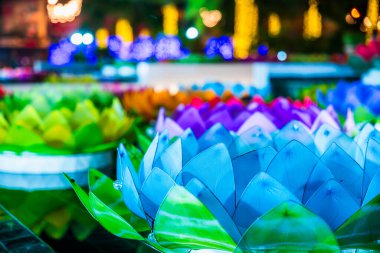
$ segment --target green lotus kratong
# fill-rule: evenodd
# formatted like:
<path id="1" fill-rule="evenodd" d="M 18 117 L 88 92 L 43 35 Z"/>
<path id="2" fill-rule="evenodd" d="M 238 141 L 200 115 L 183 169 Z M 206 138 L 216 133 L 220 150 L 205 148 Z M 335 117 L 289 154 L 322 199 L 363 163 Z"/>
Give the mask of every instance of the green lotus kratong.
<path id="1" fill-rule="evenodd" d="M 51 90 L 44 94 L 39 91 L 25 92 L 18 92 L 14 94 L 5 96 L 0 103 L 0 150 L 28 151 L 47 154 L 52 153 L 84 153 L 109 149 L 116 145 L 121 138 L 131 126 L 132 120 L 126 116 L 119 100 L 108 93 L 99 91 L 95 92 L 75 91 L 61 93 Z"/>
<path id="2" fill-rule="evenodd" d="M 98 90 L 89 91 L 83 90 L 66 91 L 54 86 L 54 89 L 39 89 L 28 91 L 20 91 L 5 96 L 0 102 L 0 202 L 28 227 L 38 234 L 45 232 L 53 238 L 62 238 L 70 228 L 78 239 L 83 239 L 90 234 L 97 225 L 86 212 L 69 189 L 70 185 L 64 178 L 63 173 L 67 173 L 83 186 L 87 187 L 87 176 L 89 168 L 95 168 L 107 173 L 112 172 L 114 151 L 119 142 L 123 139 L 134 121 L 126 115 L 118 99 L 110 93 Z"/>

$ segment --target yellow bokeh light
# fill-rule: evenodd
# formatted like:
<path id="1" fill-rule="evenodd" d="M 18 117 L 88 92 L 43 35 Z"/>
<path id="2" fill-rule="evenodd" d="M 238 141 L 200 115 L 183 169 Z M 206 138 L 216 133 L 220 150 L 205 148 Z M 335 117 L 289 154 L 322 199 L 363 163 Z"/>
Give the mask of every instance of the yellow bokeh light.
<path id="1" fill-rule="evenodd" d="M 120 19 L 116 22 L 115 33 L 124 43 L 129 43 L 133 42 L 133 30 L 128 20 L 124 19 Z"/>
<path id="2" fill-rule="evenodd" d="M 345 19 L 346 23 L 347 23 L 351 25 L 356 24 L 356 22 L 350 14 L 347 14 L 345 17 Z"/>
<path id="3" fill-rule="evenodd" d="M 257 43 L 258 37 L 258 25 L 259 13 L 258 8 L 254 0 L 235 0 L 235 23 L 233 40 L 234 48 L 234 54 L 235 58 L 240 59 L 245 59 L 249 56 L 249 52 L 252 45 Z"/>
<path id="4" fill-rule="evenodd" d="M 171 4 L 167 4 L 162 8 L 163 16 L 163 28 L 164 34 L 169 35 L 177 35 L 178 33 L 178 22 L 179 14 L 177 9 L 175 5 Z"/>
<path id="5" fill-rule="evenodd" d="M 95 35 L 96 41 L 97 46 L 101 49 L 103 49 L 107 48 L 108 44 L 108 40 L 109 34 L 108 30 L 104 28 L 100 28 L 96 31 Z"/>
<path id="6" fill-rule="evenodd" d="M 370 28 L 372 27 L 372 23 L 370 19 L 367 17 L 365 17 L 363 21 L 363 25 L 364 23 L 365 27 Z"/>
<path id="7" fill-rule="evenodd" d="M 360 18 L 361 15 L 357 8 L 353 8 L 351 11 L 351 16 L 356 19 L 359 18 Z"/>
<path id="8" fill-rule="evenodd" d="M 269 16 L 268 21 L 268 32 L 270 36 L 274 37 L 279 35 L 281 31 L 281 21 L 279 15 L 275 13 L 271 13 Z"/>
<path id="9" fill-rule="evenodd" d="M 322 33 L 322 17 L 318 9 L 318 4 L 316 0 L 309 0 L 309 9 L 305 12 L 304 17 L 304 26 L 303 35 L 305 39 L 309 40 L 313 40 L 321 37 Z"/>

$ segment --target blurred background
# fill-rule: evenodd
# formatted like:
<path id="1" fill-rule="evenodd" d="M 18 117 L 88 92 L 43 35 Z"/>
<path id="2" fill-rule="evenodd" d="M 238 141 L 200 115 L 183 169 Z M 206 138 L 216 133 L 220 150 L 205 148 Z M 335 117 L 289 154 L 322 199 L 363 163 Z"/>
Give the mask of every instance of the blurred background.
<path id="1" fill-rule="evenodd" d="M 149 0 L 144 1 L 124 0 L 94 1 L 78 0 L 63 1 L 53 0 L 18 0 L 10 1 L 2 0 L 0 6 L 1 10 L 0 27 L 0 81 L 5 84 L 9 83 L 42 82 L 92 82 L 113 81 L 136 82 L 147 84 L 169 83 L 174 85 L 179 83 L 190 84 L 209 81 L 232 82 L 239 82 L 256 85 L 260 88 L 267 88 L 268 83 L 262 80 L 262 72 L 269 71 L 266 64 L 257 64 L 267 70 L 261 70 L 260 80 L 253 72 L 257 71 L 254 63 L 268 63 L 291 62 L 293 67 L 299 66 L 298 62 L 318 63 L 320 68 L 327 67 L 338 69 L 339 66 L 319 63 L 358 64 L 358 69 L 344 69 L 343 78 L 357 78 L 363 71 L 363 64 L 357 63 L 355 52 L 355 46 L 376 37 L 379 26 L 378 20 L 378 7 L 376 1 L 319 1 L 315 0 L 289 1 L 283 0 L 269 1 L 259 0 L 171 1 Z M 230 70 L 244 62 L 243 67 L 232 77 L 213 67 L 217 62 L 222 69 L 226 65 Z M 188 66 L 188 64 L 203 64 L 211 69 L 208 76 L 197 70 L 198 65 Z M 166 71 L 166 78 L 159 74 Z M 294 68 L 293 72 L 303 72 Z"/>
<path id="2" fill-rule="evenodd" d="M 120 141 L 139 146 L 135 154 L 142 156 L 154 134 L 154 122 L 162 105 L 170 114 L 180 104 L 199 106 L 205 101 L 231 101 L 246 104 L 251 101 L 267 102 L 278 96 L 286 97 L 300 107 L 313 102 L 323 108 L 333 104 L 341 119 L 355 109 L 355 121 L 360 122 L 370 121 L 380 128 L 379 88 L 380 80 L 380 21 L 378 0 L 186 0 L 0 0 L 0 159 L 12 162 L 7 166 L 0 165 L 0 252 L 115 252 L 151 252 L 148 248 L 134 242 L 118 239 L 99 227 L 79 202 L 62 173 L 54 180 L 34 177 L 26 179 L 22 168 L 14 175 L 10 168 L 19 161 L 25 166 L 24 155 L 36 154 L 40 156 L 62 155 L 62 168 L 71 155 L 85 154 L 91 156 L 85 172 L 80 176 L 86 188 L 88 168 L 107 160 L 108 175 L 115 179 L 114 151 Z M 51 166 L 50 160 L 36 161 L 38 169 Z M 93 158 L 100 152 L 105 152 L 101 158 Z M 52 186 L 53 182 L 61 183 L 60 187 Z M 4 176 L 15 176 L 17 180 L 9 179 Z M 9 158 L 10 153 L 18 155 Z"/>

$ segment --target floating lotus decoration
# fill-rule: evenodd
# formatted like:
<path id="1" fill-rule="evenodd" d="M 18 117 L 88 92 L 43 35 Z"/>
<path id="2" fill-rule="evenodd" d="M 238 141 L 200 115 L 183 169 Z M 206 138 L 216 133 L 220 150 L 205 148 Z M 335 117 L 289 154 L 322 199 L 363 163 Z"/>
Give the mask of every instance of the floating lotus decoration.
<path id="1" fill-rule="evenodd" d="M 256 125 L 270 133 L 276 131 L 292 120 L 298 120 L 305 124 L 312 131 L 314 131 L 325 122 L 339 129 L 340 125 L 335 112 L 331 106 L 325 110 L 318 108 L 313 102 L 308 99 L 293 102 L 284 98 L 278 98 L 269 103 L 265 103 L 263 99 L 256 96 L 246 107 L 240 100 L 234 99 L 230 99 L 225 103 L 221 103 L 220 100 L 207 103 L 198 104 L 190 104 L 186 106 L 181 105 L 177 108 L 172 117 L 166 117 L 164 108 L 162 108 L 158 116 L 156 127 L 156 131 L 160 132 L 168 128 L 170 137 L 181 135 L 187 128 L 191 128 L 197 138 L 198 138 L 208 129 L 216 123 L 220 123 L 229 130 L 236 132 L 239 134 Z"/>
<path id="2" fill-rule="evenodd" d="M 337 112 L 341 115 L 345 116 L 349 111 L 353 112 L 355 121 L 358 123 L 366 122 L 370 122 L 374 123 L 378 122 L 378 118 L 380 115 L 380 105 L 378 101 L 380 100 L 380 88 L 376 86 L 371 86 L 365 85 L 361 82 L 348 83 L 344 81 L 340 81 L 337 85 L 335 89 L 330 89 L 324 94 L 321 92 L 319 92 L 318 97 L 318 102 L 325 106 L 332 105 Z"/>
<path id="3" fill-rule="evenodd" d="M 1 150 L 24 151 L 28 151 L 47 154 L 52 153 L 72 153 L 100 151 L 114 147 L 115 145 L 131 126 L 132 120 L 126 116 L 118 99 L 107 93 L 95 92 L 88 94 L 84 92 L 80 92 L 63 95 L 59 95 L 55 92 L 50 91 L 45 94 L 38 92 L 20 92 L 5 97 L 0 103 L 1 108 L 0 117 L 0 144 Z"/>
<path id="4" fill-rule="evenodd" d="M 236 100 L 243 99 L 241 100 L 249 99 L 255 95 L 262 93 L 262 92 L 252 87 L 248 87 L 238 84 L 227 86 L 220 83 L 206 83 L 204 86 L 194 85 L 189 89 L 178 86 L 170 86 L 167 88 L 157 86 L 153 88 L 148 87 L 144 88 L 138 88 L 130 87 L 125 93 L 123 99 L 123 104 L 127 111 L 133 111 L 146 119 L 151 120 L 156 118 L 160 108 L 163 107 L 170 112 L 174 110 L 181 104 L 191 104 L 198 107 L 205 102 L 215 103 L 215 101 L 221 101 L 226 102 L 231 99 Z"/>
<path id="5" fill-rule="evenodd" d="M 215 124 L 198 139 L 190 129 L 185 130 L 179 138 L 170 139 L 166 130 L 156 136 L 141 161 L 138 170 L 134 165 L 138 159 L 121 144 L 118 149 L 117 168 L 117 180 L 113 181 L 94 169 L 89 175 L 90 192 L 88 196 L 72 179 L 71 183 L 77 194 L 92 216 L 109 231 L 119 237 L 141 241 L 161 252 L 185 252 L 203 250 L 207 252 L 338 252 L 345 249 L 378 249 L 380 236 L 379 209 L 380 199 L 380 134 L 370 123 L 363 126 L 354 140 L 330 125 L 324 124 L 312 134 L 303 122 L 291 121 L 280 130 L 271 134 L 256 126 L 238 134 L 233 134 L 220 124 Z"/>
<path id="6" fill-rule="evenodd" d="M 57 88 L 48 90 L 34 90 L 26 92 L 16 92 L 11 95 L 6 95 L 0 103 L 0 202 L 20 220 L 37 234 L 44 232 L 54 238 L 62 238 L 69 228 L 78 239 L 85 239 L 97 225 L 84 210 L 71 191 L 67 191 L 70 185 L 63 176 L 63 172 L 67 173 L 83 186 L 87 186 L 87 176 L 89 168 L 96 168 L 104 172 L 108 172 L 112 169 L 114 150 L 131 126 L 132 120 L 126 116 L 118 99 L 107 93 L 99 91 L 88 91 L 80 90 L 67 92 Z"/>

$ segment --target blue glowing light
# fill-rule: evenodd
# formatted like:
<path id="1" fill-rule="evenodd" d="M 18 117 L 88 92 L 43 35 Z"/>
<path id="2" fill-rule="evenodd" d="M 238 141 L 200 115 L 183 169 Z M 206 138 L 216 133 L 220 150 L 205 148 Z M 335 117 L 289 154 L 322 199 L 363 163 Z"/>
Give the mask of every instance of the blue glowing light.
<path id="1" fill-rule="evenodd" d="M 154 54 L 155 47 L 154 42 L 152 38 L 148 36 L 143 36 L 145 37 L 140 37 L 138 38 L 132 43 L 131 48 L 131 58 L 134 60 L 139 61 L 143 61 L 147 60 L 153 56 Z"/>
<path id="2" fill-rule="evenodd" d="M 118 55 L 120 50 L 122 46 L 122 41 L 116 36 L 110 36 L 108 40 L 108 48 L 112 55 Z"/>
<path id="3" fill-rule="evenodd" d="M 69 64 L 72 60 L 73 55 L 71 51 L 67 50 L 58 43 L 56 43 L 49 46 L 49 52 L 48 61 L 53 65 L 60 66 L 64 65 Z"/>
<path id="4" fill-rule="evenodd" d="M 267 46 L 263 44 L 261 46 L 260 44 L 258 48 L 257 51 L 258 49 L 258 54 L 262 56 L 264 56 L 268 55 L 269 50 L 268 46 Z"/>
<path id="5" fill-rule="evenodd" d="M 233 45 L 231 40 L 230 37 L 226 36 L 221 36 L 219 39 L 219 52 L 222 57 L 226 60 L 232 60 L 233 58 Z"/>
<path id="6" fill-rule="evenodd" d="M 208 57 L 214 57 L 220 55 L 223 59 L 228 60 L 232 60 L 233 58 L 233 47 L 231 39 L 227 36 L 222 36 L 219 38 L 212 37 L 206 42 L 205 51 L 204 49 L 205 53 Z"/>
<path id="7" fill-rule="evenodd" d="M 214 57 L 218 55 L 219 53 L 219 49 L 218 38 L 214 37 L 212 37 L 207 40 L 204 51 L 205 51 L 206 56 L 210 57 Z"/>
<path id="8" fill-rule="evenodd" d="M 174 36 L 161 36 L 156 40 L 155 51 L 155 55 L 156 59 L 160 61 L 165 60 L 172 60 L 179 59 L 183 57 L 184 53 L 182 50 L 182 46 L 181 42 L 178 37 Z"/>
<path id="9" fill-rule="evenodd" d="M 287 53 L 284 51 L 279 51 L 277 54 L 277 59 L 280 61 L 286 61 L 287 57 Z"/>

